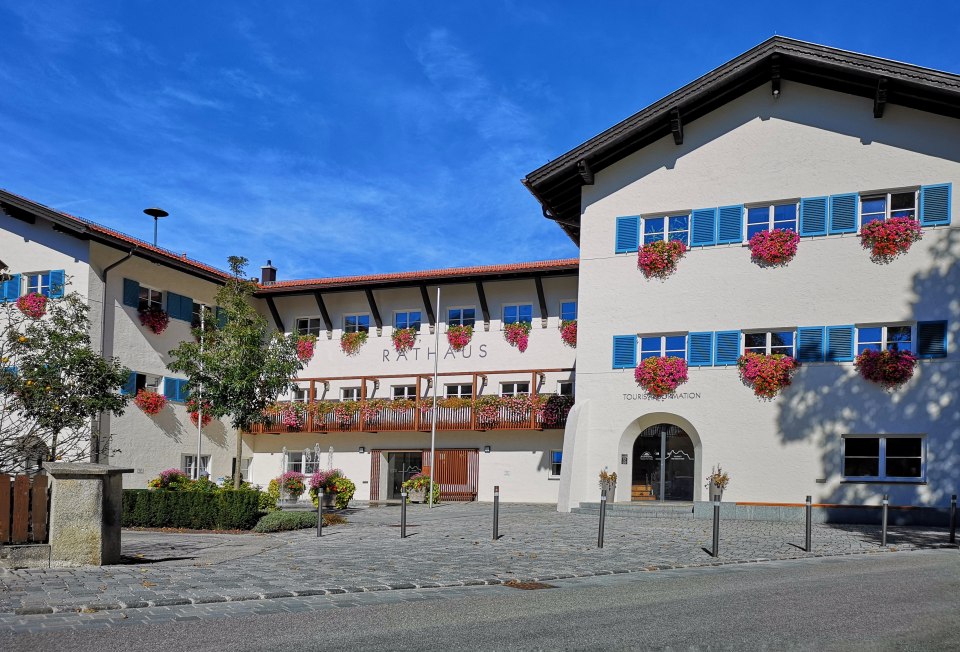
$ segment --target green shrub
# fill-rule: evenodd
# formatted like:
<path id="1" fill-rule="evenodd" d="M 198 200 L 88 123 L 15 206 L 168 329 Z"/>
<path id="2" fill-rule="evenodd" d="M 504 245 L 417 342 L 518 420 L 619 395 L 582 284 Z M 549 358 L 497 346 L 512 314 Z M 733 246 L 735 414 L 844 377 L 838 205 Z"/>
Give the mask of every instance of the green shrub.
<path id="1" fill-rule="evenodd" d="M 317 528 L 317 513 L 312 511 L 274 511 L 263 516 L 253 529 L 254 532 L 265 533 L 313 528 Z M 324 513 L 324 526 L 346 523 L 345 519 L 337 514 Z"/>
<path id="2" fill-rule="evenodd" d="M 251 529 L 257 522 L 262 513 L 259 506 L 260 492 L 251 490 L 225 491 L 198 490 L 187 491 L 124 490 L 120 525 L 124 527 L 168 527 L 192 529 Z"/>

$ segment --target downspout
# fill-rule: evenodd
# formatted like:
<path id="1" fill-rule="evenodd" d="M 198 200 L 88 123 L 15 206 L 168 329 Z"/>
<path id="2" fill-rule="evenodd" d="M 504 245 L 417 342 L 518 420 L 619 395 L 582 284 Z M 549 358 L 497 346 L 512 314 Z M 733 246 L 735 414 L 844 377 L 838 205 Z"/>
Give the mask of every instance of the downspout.
<path id="1" fill-rule="evenodd" d="M 101 321 L 101 339 L 100 343 L 101 347 L 100 353 L 101 357 L 106 357 L 105 348 L 105 340 L 107 309 L 107 288 L 109 271 L 130 259 L 137 250 L 138 246 L 133 246 L 125 256 L 104 268 L 103 273 L 103 293 Z M 104 413 L 102 411 L 98 418 L 96 439 L 95 444 L 91 449 L 91 461 L 98 464 L 100 460 L 101 434 L 103 431 Z"/>

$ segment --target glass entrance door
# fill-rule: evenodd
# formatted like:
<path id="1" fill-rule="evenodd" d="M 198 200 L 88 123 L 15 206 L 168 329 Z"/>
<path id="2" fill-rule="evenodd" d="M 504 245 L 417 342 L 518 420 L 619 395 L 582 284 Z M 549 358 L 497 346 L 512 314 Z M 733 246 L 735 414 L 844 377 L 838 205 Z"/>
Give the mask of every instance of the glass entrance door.
<path id="1" fill-rule="evenodd" d="M 657 424 L 642 431 L 635 441 L 633 449 L 633 473 L 632 500 L 661 500 L 692 501 L 694 493 L 694 449 L 691 439 L 681 428 L 670 424 Z"/>
<path id="2" fill-rule="evenodd" d="M 422 471 L 423 452 L 387 452 L 388 467 L 387 471 L 388 499 L 400 499 L 402 483 Z"/>

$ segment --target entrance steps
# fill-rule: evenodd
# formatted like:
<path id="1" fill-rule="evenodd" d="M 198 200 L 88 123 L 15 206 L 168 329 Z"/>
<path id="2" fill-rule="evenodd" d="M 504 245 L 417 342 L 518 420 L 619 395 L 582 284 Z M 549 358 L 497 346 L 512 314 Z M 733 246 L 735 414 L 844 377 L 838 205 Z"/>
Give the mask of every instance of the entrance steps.
<path id="1" fill-rule="evenodd" d="M 606 511 L 607 516 L 643 518 L 693 518 L 693 502 L 671 502 L 661 503 L 655 500 L 640 500 L 635 502 L 623 503 L 608 503 Z M 572 513 L 598 516 L 600 511 L 600 502 L 581 502 L 579 506 L 572 509 Z"/>

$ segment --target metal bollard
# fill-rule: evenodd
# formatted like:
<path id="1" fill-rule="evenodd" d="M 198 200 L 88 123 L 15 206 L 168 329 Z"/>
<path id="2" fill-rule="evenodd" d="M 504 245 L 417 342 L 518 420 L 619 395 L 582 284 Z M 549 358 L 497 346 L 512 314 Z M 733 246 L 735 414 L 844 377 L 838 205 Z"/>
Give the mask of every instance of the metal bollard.
<path id="1" fill-rule="evenodd" d="M 318 491 L 318 509 L 317 514 L 318 518 L 317 533 L 317 537 L 322 537 L 323 515 L 323 504 L 324 492 L 321 486 Z"/>
<path id="2" fill-rule="evenodd" d="M 888 494 L 884 494 L 882 502 L 882 523 L 881 546 L 886 548 L 887 542 L 888 512 L 889 499 Z"/>
<path id="3" fill-rule="evenodd" d="M 606 488 L 601 490 L 600 505 L 600 514 L 598 538 L 598 548 L 603 548 L 604 538 L 605 518 L 606 514 L 607 492 Z"/>
<path id="4" fill-rule="evenodd" d="M 719 531 L 720 509 L 720 500 L 713 501 L 713 556 L 714 558 L 718 557 L 719 551 Z"/>
<path id="5" fill-rule="evenodd" d="M 806 496 L 805 507 L 805 552 L 812 552 L 812 496 Z"/>
<path id="6" fill-rule="evenodd" d="M 955 493 L 951 498 L 950 514 L 949 521 L 950 532 L 949 539 L 950 544 L 956 544 L 957 506 L 957 496 Z"/>
<path id="7" fill-rule="evenodd" d="M 401 506 L 401 538 L 406 538 L 406 519 L 407 499 L 407 495 L 408 495 L 406 491 L 401 491 L 401 497 L 402 501 Z"/>
<path id="8" fill-rule="evenodd" d="M 493 540 L 496 541 L 499 539 L 499 530 L 498 526 L 499 514 L 499 503 L 500 495 L 499 486 L 495 486 L 494 489 L 493 521 Z"/>

